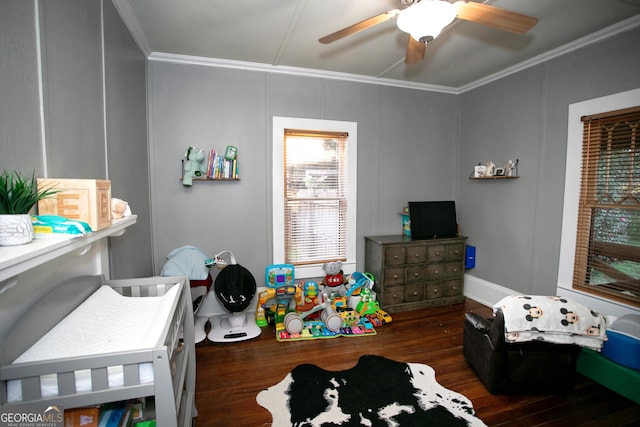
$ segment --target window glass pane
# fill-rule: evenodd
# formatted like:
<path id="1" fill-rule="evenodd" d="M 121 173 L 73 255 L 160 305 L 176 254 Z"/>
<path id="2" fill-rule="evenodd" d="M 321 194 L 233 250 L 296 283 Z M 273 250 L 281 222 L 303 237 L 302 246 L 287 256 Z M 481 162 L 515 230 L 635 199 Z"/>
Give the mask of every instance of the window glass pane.
<path id="1" fill-rule="evenodd" d="M 301 264 L 320 263 L 332 260 L 346 260 L 346 155 L 346 140 L 342 138 L 335 138 L 319 135 L 315 137 L 287 136 L 285 142 L 285 262 L 297 265 Z"/>
<path id="2" fill-rule="evenodd" d="M 627 122 L 620 122 L 610 127 L 606 126 L 601 131 L 601 140 L 596 174 L 597 202 L 603 204 L 628 204 L 637 205 L 640 198 L 640 149 L 637 145 L 635 139 L 629 138 L 633 134 Z"/>
<path id="3" fill-rule="evenodd" d="M 582 201 L 579 208 L 574 285 L 582 289 L 601 293 L 631 302 L 640 303 L 640 151 L 638 133 L 640 121 L 640 109 L 630 109 L 623 112 L 604 113 L 595 117 L 585 117 L 582 181 Z"/>
<path id="4" fill-rule="evenodd" d="M 588 285 L 597 286 L 609 290 L 621 292 L 629 296 L 640 297 L 640 211 L 626 209 L 595 209 L 593 217 L 594 221 L 593 239 L 591 243 L 592 249 L 589 258 Z"/>

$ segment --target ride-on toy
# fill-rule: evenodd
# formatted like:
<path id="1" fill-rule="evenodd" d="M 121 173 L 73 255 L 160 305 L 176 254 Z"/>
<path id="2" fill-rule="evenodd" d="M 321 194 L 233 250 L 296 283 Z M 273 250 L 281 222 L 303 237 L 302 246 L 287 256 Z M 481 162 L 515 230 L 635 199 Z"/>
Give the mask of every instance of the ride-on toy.
<path id="1" fill-rule="evenodd" d="M 320 317 L 326 328 L 334 332 L 338 331 L 342 327 L 343 321 L 342 317 L 333 309 L 329 296 L 323 293 L 323 302 L 305 313 L 290 312 L 285 315 L 283 322 L 288 333 L 291 334 L 296 334 L 301 332 L 304 327 L 304 319 L 308 316 L 322 310 Z"/>

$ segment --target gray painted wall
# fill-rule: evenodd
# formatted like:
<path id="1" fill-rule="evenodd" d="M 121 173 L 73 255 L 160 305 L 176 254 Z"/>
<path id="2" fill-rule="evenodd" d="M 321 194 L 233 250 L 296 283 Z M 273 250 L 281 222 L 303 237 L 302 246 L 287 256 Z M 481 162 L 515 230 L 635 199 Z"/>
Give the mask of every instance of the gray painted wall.
<path id="1" fill-rule="evenodd" d="M 112 241 L 113 276 L 130 277 L 158 273 L 171 249 L 191 243 L 212 254 L 228 248 L 252 271 L 260 283 L 264 267 L 271 262 L 271 116 L 284 116 L 358 121 L 358 261 L 363 266 L 363 236 L 371 234 L 395 234 L 400 232 L 399 210 L 410 200 L 457 199 L 461 230 L 479 250 L 473 275 L 523 293 L 555 293 L 562 211 L 568 104 L 640 87 L 640 29 L 624 33 L 466 92 L 455 95 L 299 76 L 153 61 L 148 64 L 149 80 L 145 88 L 145 61 L 108 0 L 104 2 L 105 53 L 103 63 L 100 40 L 100 2 L 76 0 L 6 0 L 0 3 L 0 166 L 48 176 L 112 179 L 114 195 L 129 201 L 140 222 L 123 236 Z M 189 190 L 180 186 L 180 161 L 188 145 L 221 148 L 229 144 L 239 146 L 241 181 L 228 183 L 198 182 Z M 519 180 L 479 182 L 467 180 L 474 164 L 491 160 L 498 164 L 519 157 Z M 38 80 L 35 5 L 39 6 L 43 75 L 42 83 Z M 44 122 L 40 121 L 38 86 L 44 86 Z M 147 148 L 146 110 L 148 105 L 150 142 Z M 43 151 L 41 128 L 46 129 Z"/>
<path id="2" fill-rule="evenodd" d="M 185 245 L 195 245 L 212 256 L 223 250 L 232 250 L 238 262 L 251 270 L 259 285 L 264 283 L 264 268 L 272 263 L 271 208 L 271 122 L 273 115 L 333 120 L 354 121 L 358 123 L 358 184 L 357 257 L 360 269 L 364 266 L 364 236 L 374 234 L 397 234 L 401 232 L 401 218 L 398 214 L 409 199 L 454 199 L 456 188 L 453 171 L 456 165 L 457 101 L 454 95 L 316 78 L 155 61 L 149 63 L 150 105 L 150 130 L 155 271 L 159 273 L 170 250 Z M 241 182 L 197 182 L 190 188 L 184 188 L 179 180 L 181 159 L 189 145 L 220 150 L 231 144 L 238 147 Z"/>
<path id="3" fill-rule="evenodd" d="M 130 202 L 135 213 L 140 215 L 139 222 L 112 245 L 112 278 L 152 275 L 146 118 L 146 93 L 145 58 L 136 45 L 109 1 L 104 1 L 104 54 L 102 46 L 102 0 L 49 0 L 43 1 L 3 0 L 0 4 L 0 153 L 0 168 L 17 170 L 29 174 L 34 170 L 37 177 L 112 179 L 112 193 Z M 38 57 L 42 65 L 41 81 L 38 72 Z M 38 29 L 40 34 L 40 52 L 37 43 Z M 42 102 L 38 91 L 43 87 Z"/>
<path id="4" fill-rule="evenodd" d="M 107 164 L 112 187 L 112 196 L 122 199 L 128 202 L 133 213 L 137 214 L 137 224 L 129 228 L 123 238 L 110 239 L 110 249 L 112 278 L 117 279 L 149 276 L 153 274 L 152 263 L 152 247 L 149 181 L 147 130 L 146 58 L 138 48 L 110 0 L 104 1 L 104 27 L 105 53 L 104 57 L 107 155 Z"/>
<path id="5" fill-rule="evenodd" d="M 469 271 L 472 275 L 522 293 L 556 294 L 562 220 L 569 104 L 640 87 L 640 29 L 636 28 L 483 86 L 460 95 L 460 141 L 458 207 L 463 233 L 470 236 L 469 243 L 477 247 L 476 269 Z M 475 181 L 466 179 L 474 164 L 491 160 L 500 166 L 505 160 L 519 158 L 520 179 L 499 181 Z"/>
<path id="6" fill-rule="evenodd" d="M 35 172 L 38 176 L 42 176 L 44 168 L 41 152 L 41 139 L 39 111 L 39 88 L 37 57 L 35 52 L 36 40 L 34 9 L 32 2 L 18 0 L 0 1 L 0 168 L 13 168 L 28 173 Z"/>
<path id="7" fill-rule="evenodd" d="M 49 177 L 64 178 L 106 178 L 103 99 L 102 92 L 102 59 L 100 13 L 100 2 L 79 0 L 40 1 L 40 25 L 43 72 L 46 156 Z"/>
<path id="8" fill-rule="evenodd" d="M 224 249 L 233 250 L 239 262 L 248 265 L 260 283 L 265 265 L 271 263 L 271 117 L 282 116 L 357 121 L 358 125 L 358 263 L 363 268 L 363 235 L 400 233 L 400 209 L 410 200 L 457 199 L 460 230 L 478 250 L 476 268 L 469 273 L 481 279 L 524 293 L 552 294 L 556 292 L 563 196 L 568 104 L 578 101 L 633 88 L 640 85 L 638 45 L 639 33 L 635 29 L 457 95 L 297 76 L 157 61 L 150 62 L 150 116 L 151 142 L 155 272 L 159 271 L 169 250 L 191 243 L 212 255 Z M 188 145 L 220 149 L 230 144 L 239 146 L 241 183 L 198 182 L 189 190 L 179 183 L 180 161 Z M 492 160 L 499 166 L 511 159 L 519 159 L 519 180 L 475 181 L 467 179 L 475 164 Z"/>

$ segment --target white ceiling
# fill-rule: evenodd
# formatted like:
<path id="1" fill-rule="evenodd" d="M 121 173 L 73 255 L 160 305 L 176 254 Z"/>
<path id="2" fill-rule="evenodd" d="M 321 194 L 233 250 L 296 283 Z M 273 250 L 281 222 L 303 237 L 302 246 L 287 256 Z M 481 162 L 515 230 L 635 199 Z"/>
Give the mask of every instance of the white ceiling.
<path id="1" fill-rule="evenodd" d="M 404 8 L 399 0 L 113 0 L 141 49 L 153 59 L 203 62 L 215 65 L 330 76 L 414 87 L 440 88 L 444 90 L 459 90 L 509 70 L 616 32 L 640 25 L 640 0 L 490 0 L 485 3 L 539 18 L 538 24 L 525 35 L 516 35 L 472 22 L 456 20 L 427 48 L 425 59 L 418 64 L 406 65 L 404 59 L 408 35 L 398 30 L 395 19 L 326 45 L 317 42 L 320 37 L 388 10 Z"/>

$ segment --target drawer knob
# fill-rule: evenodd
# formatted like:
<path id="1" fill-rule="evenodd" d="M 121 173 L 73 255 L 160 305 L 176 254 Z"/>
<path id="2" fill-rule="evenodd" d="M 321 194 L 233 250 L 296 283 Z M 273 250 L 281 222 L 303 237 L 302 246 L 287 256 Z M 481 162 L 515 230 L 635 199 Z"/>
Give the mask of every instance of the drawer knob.
<path id="1" fill-rule="evenodd" d="M 459 250 L 455 250 L 454 253 L 454 254 L 458 255 L 459 254 Z"/>
<path id="2" fill-rule="evenodd" d="M 437 294 L 438 293 L 438 289 L 436 288 L 434 288 L 433 291 L 434 294 Z"/>
<path id="3" fill-rule="evenodd" d="M 458 288 L 456 286 L 452 286 L 451 289 L 453 291 L 454 291 Z"/>
<path id="4" fill-rule="evenodd" d="M 457 268 L 452 268 L 452 272 L 456 273 L 457 272 Z"/>
<path id="5" fill-rule="evenodd" d="M 418 253 L 416 253 L 415 256 L 416 258 L 420 258 L 420 254 Z"/>
<path id="6" fill-rule="evenodd" d="M 397 255 L 396 255 L 394 255 L 394 259 L 396 259 L 397 261 L 398 257 Z"/>
<path id="7" fill-rule="evenodd" d="M 393 294 L 392 298 L 393 296 L 393 299 L 397 299 L 398 298 L 397 294 Z"/>
<path id="8" fill-rule="evenodd" d="M 414 275 L 414 277 L 417 277 L 415 278 L 419 277 L 419 273 L 415 272 Z"/>
<path id="9" fill-rule="evenodd" d="M 438 275 L 439 273 L 439 271 L 438 270 L 434 270 L 433 273 L 434 275 Z"/>
<path id="10" fill-rule="evenodd" d="M 440 252 L 438 251 L 436 251 L 435 254 L 436 256 L 440 256 Z"/>
<path id="11" fill-rule="evenodd" d="M 417 296 L 418 294 L 415 290 L 413 293 L 414 296 Z"/>
<path id="12" fill-rule="evenodd" d="M 394 279 L 398 279 L 398 275 L 394 274 L 393 277 Z"/>

